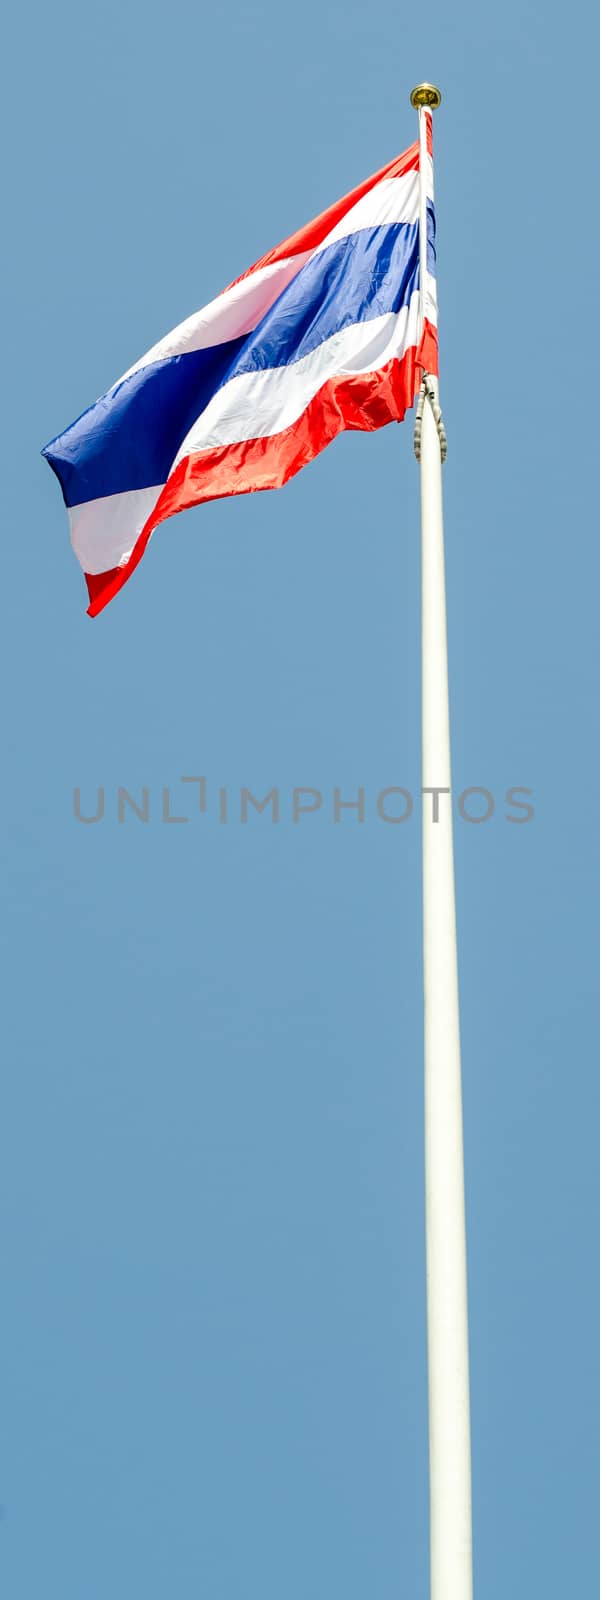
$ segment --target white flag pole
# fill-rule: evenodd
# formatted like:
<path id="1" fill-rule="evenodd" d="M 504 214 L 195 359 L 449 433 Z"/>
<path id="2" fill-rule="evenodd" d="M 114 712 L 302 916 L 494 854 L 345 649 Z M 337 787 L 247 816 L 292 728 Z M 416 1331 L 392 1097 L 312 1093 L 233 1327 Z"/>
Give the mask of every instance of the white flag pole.
<path id="1" fill-rule="evenodd" d="M 420 448 L 422 551 L 422 762 L 423 794 L 423 909 L 425 1032 L 425 1146 L 430 1514 L 430 1600 L 472 1600 L 470 1423 L 464 1175 L 458 985 L 452 822 L 442 482 L 442 438 L 435 380 L 428 379 L 429 393 L 423 396 Z M 441 103 L 441 93 L 431 85 L 422 84 L 412 91 L 411 102 L 418 111 L 420 150 L 420 251 L 421 329 L 427 310 L 427 178 L 432 166 L 427 149 L 427 124 L 431 111 Z"/>

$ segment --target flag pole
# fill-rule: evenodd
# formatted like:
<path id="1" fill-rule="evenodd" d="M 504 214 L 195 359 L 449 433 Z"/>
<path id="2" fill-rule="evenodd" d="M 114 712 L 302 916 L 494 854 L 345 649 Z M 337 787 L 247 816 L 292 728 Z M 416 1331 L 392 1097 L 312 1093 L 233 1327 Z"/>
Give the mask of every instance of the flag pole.
<path id="1" fill-rule="evenodd" d="M 436 380 L 428 376 L 421 394 L 420 462 L 422 554 L 422 674 L 423 918 L 425 1081 L 425 1162 L 430 1521 L 430 1600 L 472 1600 L 471 1476 L 466 1247 L 460 1043 L 451 794 L 451 777 L 442 485 L 442 437 Z M 420 154 L 420 318 L 422 334 L 427 308 L 427 178 L 431 168 L 427 147 L 428 123 L 442 96 L 433 85 L 421 84 L 411 92 L 411 104 L 418 110 Z"/>

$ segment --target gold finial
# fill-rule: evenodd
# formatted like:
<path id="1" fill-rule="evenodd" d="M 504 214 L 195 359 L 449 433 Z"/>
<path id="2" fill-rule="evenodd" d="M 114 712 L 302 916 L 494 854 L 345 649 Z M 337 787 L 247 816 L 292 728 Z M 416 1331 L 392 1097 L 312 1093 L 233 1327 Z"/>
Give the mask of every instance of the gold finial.
<path id="1" fill-rule="evenodd" d="M 410 97 L 411 104 L 415 109 L 424 108 L 436 109 L 440 106 L 442 99 L 441 91 L 437 87 L 432 84 L 426 82 L 416 86 L 412 91 Z"/>

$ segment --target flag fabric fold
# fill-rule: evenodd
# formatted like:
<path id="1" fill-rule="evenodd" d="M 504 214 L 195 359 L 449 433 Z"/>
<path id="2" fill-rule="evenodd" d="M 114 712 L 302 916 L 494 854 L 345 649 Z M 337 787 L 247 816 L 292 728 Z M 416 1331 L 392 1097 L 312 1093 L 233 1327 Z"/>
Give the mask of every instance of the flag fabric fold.
<path id="1" fill-rule="evenodd" d="M 155 528 L 174 513 L 211 499 L 281 486 L 346 429 L 369 431 L 402 419 L 419 386 L 422 368 L 437 374 L 437 326 L 431 138 L 427 168 L 428 244 L 423 326 L 420 322 L 419 233 L 419 148 L 416 144 L 264 257 L 214 300 L 166 336 L 42 452 L 59 478 L 68 512 L 72 543 L 87 580 L 90 615 L 98 614 L 125 583 L 140 560 Z"/>

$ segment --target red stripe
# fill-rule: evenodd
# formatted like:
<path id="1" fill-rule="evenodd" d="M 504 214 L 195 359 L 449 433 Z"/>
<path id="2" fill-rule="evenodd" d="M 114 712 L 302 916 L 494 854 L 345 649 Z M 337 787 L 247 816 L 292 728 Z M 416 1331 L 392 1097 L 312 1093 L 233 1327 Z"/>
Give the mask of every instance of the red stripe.
<path id="1" fill-rule="evenodd" d="M 328 234 L 354 205 L 373 187 L 383 179 L 399 177 L 413 170 L 419 170 L 419 146 L 416 142 L 406 151 L 385 166 L 273 249 L 256 262 L 233 283 L 242 281 L 259 269 L 268 266 L 296 253 L 317 249 Z"/>
<path id="2" fill-rule="evenodd" d="M 378 371 L 333 379 L 324 384 L 295 423 L 275 435 L 206 450 L 182 460 L 170 476 L 125 565 L 100 574 L 86 576 L 90 600 L 88 614 L 95 617 L 109 603 L 128 580 L 141 559 L 154 528 L 173 515 L 195 505 L 226 496 L 281 487 L 345 430 L 373 431 L 392 421 L 402 421 L 419 385 L 421 369 L 437 373 L 437 330 L 427 322 L 419 351 L 412 345 L 401 359 L 392 361 Z"/>

